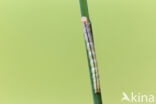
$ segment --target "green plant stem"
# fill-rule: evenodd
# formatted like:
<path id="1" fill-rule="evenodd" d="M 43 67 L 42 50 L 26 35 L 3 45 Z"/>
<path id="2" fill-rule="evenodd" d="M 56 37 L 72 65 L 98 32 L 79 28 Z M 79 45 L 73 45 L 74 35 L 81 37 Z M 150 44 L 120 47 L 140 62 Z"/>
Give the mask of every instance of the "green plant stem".
<path id="1" fill-rule="evenodd" d="M 89 68 L 90 78 L 92 90 L 92 92 L 94 104 L 102 104 L 101 92 L 99 93 L 95 93 L 94 90 L 93 81 L 91 67 L 89 58 L 88 53 L 88 51 L 87 54 L 88 64 Z M 89 16 L 88 9 L 87 0 L 79 0 L 80 3 L 81 17 L 85 17 L 83 16 L 87 17 L 88 21 L 90 25 L 91 33 L 92 31 L 92 27 L 91 22 Z M 87 49 L 85 50 L 87 51 Z M 93 33 L 92 34 L 93 36 Z"/>

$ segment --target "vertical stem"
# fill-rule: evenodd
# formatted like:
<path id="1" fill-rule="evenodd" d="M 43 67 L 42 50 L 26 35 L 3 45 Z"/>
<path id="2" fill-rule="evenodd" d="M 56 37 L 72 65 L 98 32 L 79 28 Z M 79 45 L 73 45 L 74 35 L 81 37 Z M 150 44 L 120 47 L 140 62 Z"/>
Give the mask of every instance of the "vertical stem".
<path id="1" fill-rule="evenodd" d="M 92 66 L 91 65 L 89 56 L 87 48 L 87 44 L 86 43 L 86 48 L 87 54 L 88 64 L 90 77 L 92 92 L 94 104 L 102 104 L 101 92 L 96 92 L 98 93 L 95 92 L 94 85 L 95 82 L 93 81 Z M 81 17 L 86 17 L 88 21 L 89 26 L 91 33 L 93 39 L 92 27 L 91 22 L 89 16 L 88 9 L 87 0 L 79 0 L 80 3 Z M 93 42 L 94 44 L 94 39 Z"/>

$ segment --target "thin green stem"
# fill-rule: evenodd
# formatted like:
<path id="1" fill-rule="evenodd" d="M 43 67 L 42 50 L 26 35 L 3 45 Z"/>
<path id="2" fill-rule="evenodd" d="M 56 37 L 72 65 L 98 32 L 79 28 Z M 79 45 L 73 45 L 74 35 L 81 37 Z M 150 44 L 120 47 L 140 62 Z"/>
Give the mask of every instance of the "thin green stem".
<path id="1" fill-rule="evenodd" d="M 90 59 L 88 54 L 87 45 L 86 43 L 86 48 L 87 54 L 88 64 L 90 76 L 91 85 L 93 98 L 94 104 L 102 104 L 101 92 L 96 93 L 94 87 L 94 83 L 96 82 L 93 81 L 92 68 L 91 64 L 90 63 Z M 80 3 L 81 17 L 86 17 L 87 18 L 90 25 L 89 25 L 92 37 L 93 39 L 92 27 L 91 22 L 89 16 L 88 9 L 87 0 L 79 0 Z M 94 44 L 94 41 L 93 42 Z"/>

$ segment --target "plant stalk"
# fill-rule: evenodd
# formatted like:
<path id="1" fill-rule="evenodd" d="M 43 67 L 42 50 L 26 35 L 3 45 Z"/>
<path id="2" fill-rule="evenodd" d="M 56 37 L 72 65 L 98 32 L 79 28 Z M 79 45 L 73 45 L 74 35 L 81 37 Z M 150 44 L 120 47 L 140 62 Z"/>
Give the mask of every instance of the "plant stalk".
<path id="1" fill-rule="evenodd" d="M 94 104 L 102 104 L 101 92 L 100 85 L 99 75 L 98 70 L 96 57 L 95 52 L 94 42 L 92 28 L 91 22 L 89 16 L 88 9 L 87 0 L 79 0 L 81 13 L 82 20 L 84 33 L 85 41 L 87 55 L 88 63 L 90 77 L 92 92 Z"/>

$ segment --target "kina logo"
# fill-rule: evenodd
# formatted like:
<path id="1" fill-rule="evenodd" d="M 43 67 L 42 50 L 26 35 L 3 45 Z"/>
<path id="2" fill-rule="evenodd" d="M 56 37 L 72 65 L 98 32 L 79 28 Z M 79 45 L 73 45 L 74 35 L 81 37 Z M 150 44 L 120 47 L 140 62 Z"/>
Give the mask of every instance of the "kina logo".
<path id="1" fill-rule="evenodd" d="M 123 96 L 121 100 L 123 102 L 136 103 L 154 103 L 154 95 L 153 94 L 147 95 L 148 94 L 137 93 L 131 92 L 129 95 L 124 92 L 122 94 Z"/>

